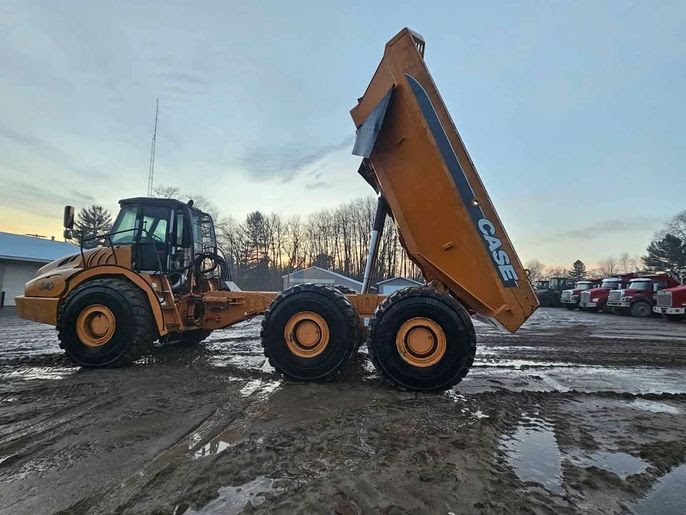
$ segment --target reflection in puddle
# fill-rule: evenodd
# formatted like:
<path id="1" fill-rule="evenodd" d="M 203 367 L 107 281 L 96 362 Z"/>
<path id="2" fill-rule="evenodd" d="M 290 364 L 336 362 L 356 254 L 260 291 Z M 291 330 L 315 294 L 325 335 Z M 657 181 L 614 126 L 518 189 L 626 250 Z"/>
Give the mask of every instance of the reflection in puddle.
<path id="1" fill-rule="evenodd" d="M 267 381 L 259 379 L 255 379 L 248 382 L 240 391 L 241 396 L 247 397 L 256 393 L 261 397 L 266 397 L 277 389 L 281 385 L 281 381 Z"/>
<path id="2" fill-rule="evenodd" d="M 183 514 L 188 515 L 196 514 L 200 513 L 205 514 L 226 514 L 228 515 L 241 513 L 248 505 L 249 502 L 252 507 L 260 506 L 265 500 L 265 495 L 271 493 L 277 493 L 282 489 L 276 485 L 274 480 L 263 476 L 260 476 L 253 480 L 238 486 L 231 486 L 219 488 L 218 493 L 218 497 L 197 511 L 193 510 L 186 506 L 180 505 L 174 510 L 174 514 L 179 515 Z"/>
<path id="3" fill-rule="evenodd" d="M 624 478 L 641 472 L 649 465 L 644 460 L 623 452 L 596 451 L 590 454 L 573 459 L 578 465 L 585 467 L 593 466 L 604 469 Z"/>
<path id="4" fill-rule="evenodd" d="M 662 402 L 653 401 L 642 399 L 637 399 L 629 403 L 630 407 L 639 409 L 655 413 L 680 414 L 681 410 L 678 408 Z"/>
<path id="5" fill-rule="evenodd" d="M 650 514 L 659 513 L 663 515 L 681 514 L 686 513 L 686 496 L 683 495 L 686 488 L 686 465 L 681 465 L 661 478 L 646 495 L 643 499 L 639 500 L 635 505 L 631 507 L 634 512 L 640 514 Z"/>
<path id="6" fill-rule="evenodd" d="M 56 380 L 65 378 L 76 373 L 79 369 L 76 367 L 71 368 L 43 367 L 29 367 L 7 373 L 0 374 L 0 379 L 7 380 Z"/>
<path id="7" fill-rule="evenodd" d="M 508 461 L 521 481 L 539 483 L 549 491 L 557 493 L 562 493 L 562 475 L 560 451 L 555 438 L 554 428 L 547 422 L 537 417 L 524 416 L 514 434 L 503 439 L 502 448 L 507 454 Z"/>

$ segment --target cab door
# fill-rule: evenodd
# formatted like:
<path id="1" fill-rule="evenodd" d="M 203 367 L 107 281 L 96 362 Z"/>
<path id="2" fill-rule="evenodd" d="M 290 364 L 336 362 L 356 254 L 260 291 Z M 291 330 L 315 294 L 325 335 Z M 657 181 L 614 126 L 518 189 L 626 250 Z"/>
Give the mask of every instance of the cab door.
<path id="1" fill-rule="evenodd" d="M 170 230 L 172 219 L 172 209 L 167 206 L 148 206 L 144 205 L 140 208 L 138 225 L 139 229 L 134 246 L 134 267 L 141 271 L 168 273 L 169 265 L 169 254 Z"/>

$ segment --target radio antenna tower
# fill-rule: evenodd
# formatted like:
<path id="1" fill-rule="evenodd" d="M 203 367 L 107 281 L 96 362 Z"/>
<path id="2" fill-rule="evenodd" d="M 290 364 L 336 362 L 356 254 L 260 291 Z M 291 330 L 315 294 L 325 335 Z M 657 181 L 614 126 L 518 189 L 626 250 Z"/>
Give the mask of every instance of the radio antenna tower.
<path id="1" fill-rule="evenodd" d="M 156 109 L 154 129 L 152 137 L 150 158 L 149 167 L 149 172 L 147 194 L 148 197 L 152 197 L 153 193 L 154 167 L 155 161 L 156 139 L 157 128 L 158 124 L 159 102 L 159 97 L 156 100 Z"/>

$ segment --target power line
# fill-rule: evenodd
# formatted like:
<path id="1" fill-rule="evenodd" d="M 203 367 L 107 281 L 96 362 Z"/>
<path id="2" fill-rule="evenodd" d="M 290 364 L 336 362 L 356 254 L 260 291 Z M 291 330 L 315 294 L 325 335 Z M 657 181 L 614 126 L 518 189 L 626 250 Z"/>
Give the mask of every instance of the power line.
<path id="1" fill-rule="evenodd" d="M 159 103 L 159 99 L 157 97 L 156 102 L 156 109 L 154 129 L 152 138 L 149 168 L 148 186 L 147 191 L 147 196 L 151 197 L 153 194 L 154 166 L 155 162 L 156 138 L 157 129 L 158 123 Z"/>

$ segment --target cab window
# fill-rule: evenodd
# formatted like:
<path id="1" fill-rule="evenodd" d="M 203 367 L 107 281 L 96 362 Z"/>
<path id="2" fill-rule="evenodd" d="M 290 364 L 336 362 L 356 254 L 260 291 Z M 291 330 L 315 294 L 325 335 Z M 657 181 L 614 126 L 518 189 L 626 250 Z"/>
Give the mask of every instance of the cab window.
<path id="1" fill-rule="evenodd" d="M 112 231 L 114 233 L 122 231 L 126 231 L 119 234 L 114 234 L 111 238 L 112 244 L 129 244 L 133 242 L 137 235 L 135 230 L 132 230 L 136 227 L 137 213 L 138 209 L 134 205 L 122 208 L 113 226 Z"/>
<path id="2" fill-rule="evenodd" d="M 149 242 L 164 243 L 166 242 L 167 231 L 170 213 L 169 208 L 161 207 L 155 207 L 145 206 L 142 221 L 141 241 Z"/>

